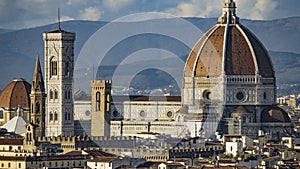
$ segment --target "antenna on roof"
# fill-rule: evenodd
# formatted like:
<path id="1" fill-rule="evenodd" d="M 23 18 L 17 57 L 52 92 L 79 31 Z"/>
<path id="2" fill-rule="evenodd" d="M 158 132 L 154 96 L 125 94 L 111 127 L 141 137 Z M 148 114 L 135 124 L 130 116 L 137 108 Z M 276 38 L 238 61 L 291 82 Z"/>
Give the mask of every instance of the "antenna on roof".
<path id="1" fill-rule="evenodd" d="M 58 30 L 61 30 L 60 23 L 60 8 L 58 8 Z"/>

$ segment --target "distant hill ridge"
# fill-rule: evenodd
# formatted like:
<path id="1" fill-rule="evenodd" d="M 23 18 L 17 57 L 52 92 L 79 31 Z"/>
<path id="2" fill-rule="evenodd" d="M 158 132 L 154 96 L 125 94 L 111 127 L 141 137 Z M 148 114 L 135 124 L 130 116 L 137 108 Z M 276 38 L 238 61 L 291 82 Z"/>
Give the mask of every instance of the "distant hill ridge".
<path id="1" fill-rule="evenodd" d="M 277 77 L 278 86 L 285 84 L 300 84 L 300 57 L 300 17 L 293 17 L 291 18 L 280 19 L 268 21 L 241 20 L 241 23 L 253 32 L 263 43 L 269 51 L 274 64 Z M 56 29 L 57 29 L 57 24 L 52 24 L 33 28 L 18 30 L 14 30 L 0 29 L 0 61 L 1 65 L 0 70 L 0 78 L 2 79 L 0 82 L 0 90 L 4 88 L 13 78 L 24 77 L 29 82 L 31 83 L 36 55 L 40 55 L 41 62 L 43 63 L 43 44 L 42 33 Z M 68 21 L 62 23 L 62 28 L 72 32 L 76 32 L 76 36 L 75 57 L 77 57 L 82 47 L 88 38 L 96 31 L 108 22 L 96 21 Z M 217 22 L 216 18 L 185 18 L 205 32 Z M 148 23 L 152 21 L 144 21 Z"/>

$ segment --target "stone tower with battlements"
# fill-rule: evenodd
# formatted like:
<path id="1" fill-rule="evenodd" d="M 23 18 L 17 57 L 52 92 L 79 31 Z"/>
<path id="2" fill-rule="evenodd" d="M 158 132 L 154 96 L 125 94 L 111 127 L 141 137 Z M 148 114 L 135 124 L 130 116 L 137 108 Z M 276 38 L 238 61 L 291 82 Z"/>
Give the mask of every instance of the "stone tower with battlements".
<path id="1" fill-rule="evenodd" d="M 91 135 L 94 136 L 110 136 L 110 119 L 111 99 L 111 81 L 107 80 L 96 80 L 91 82 L 92 94 L 92 116 Z"/>

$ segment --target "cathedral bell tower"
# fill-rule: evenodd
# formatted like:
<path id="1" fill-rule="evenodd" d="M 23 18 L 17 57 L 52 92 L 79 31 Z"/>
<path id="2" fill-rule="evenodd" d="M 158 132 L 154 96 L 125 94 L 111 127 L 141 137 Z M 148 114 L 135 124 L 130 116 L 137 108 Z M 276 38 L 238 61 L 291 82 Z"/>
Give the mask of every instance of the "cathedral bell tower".
<path id="1" fill-rule="evenodd" d="M 58 135 L 70 136 L 74 135 L 74 118 L 73 114 L 74 110 L 72 93 L 73 85 L 74 57 L 74 49 L 75 33 L 69 32 L 62 30 L 58 25 L 58 29 L 53 31 L 44 33 L 43 36 L 44 41 L 45 81 L 46 85 L 45 86 L 47 94 L 46 105 L 46 135 L 49 136 L 60 136 Z"/>
<path id="2" fill-rule="evenodd" d="M 110 122 L 111 96 L 111 81 L 107 80 L 101 80 L 97 81 L 93 81 L 91 82 L 92 94 L 92 116 L 91 135 L 94 136 L 110 136 Z"/>
<path id="3" fill-rule="evenodd" d="M 36 126 L 35 131 L 36 129 L 36 136 L 40 137 L 45 136 L 45 105 L 46 97 L 43 78 L 41 68 L 39 57 L 40 56 L 37 56 L 35 69 L 34 72 L 31 90 L 30 97 L 31 104 L 30 113 L 30 122 Z"/>

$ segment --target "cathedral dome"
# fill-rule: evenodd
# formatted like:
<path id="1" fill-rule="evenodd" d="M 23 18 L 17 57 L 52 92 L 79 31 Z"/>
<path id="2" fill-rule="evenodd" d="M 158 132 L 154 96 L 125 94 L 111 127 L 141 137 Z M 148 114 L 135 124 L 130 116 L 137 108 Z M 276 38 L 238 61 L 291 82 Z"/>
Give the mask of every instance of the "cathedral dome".
<path id="1" fill-rule="evenodd" d="M 23 79 L 17 79 L 13 81 L 5 87 L 0 96 L 0 107 L 8 108 L 12 108 L 23 107 L 29 108 L 30 106 L 30 99 L 29 95 L 31 90 L 31 85 Z"/>
<path id="2" fill-rule="evenodd" d="M 260 75 L 263 77 L 274 77 L 274 73 L 273 66 L 268 53 L 263 45 L 253 33 L 239 23 L 239 19 L 235 14 L 235 2 L 232 0 L 226 0 L 223 7 L 223 15 L 219 19 L 218 24 L 213 27 L 207 32 L 204 35 L 197 43 L 191 52 L 187 60 L 184 72 L 184 77 L 207 77 L 211 76 L 214 77 L 224 75 Z"/>
<path id="3" fill-rule="evenodd" d="M 282 109 L 274 106 L 275 107 L 270 107 L 264 110 L 261 114 L 261 123 L 290 123 L 291 121 L 291 120 L 286 112 Z"/>

